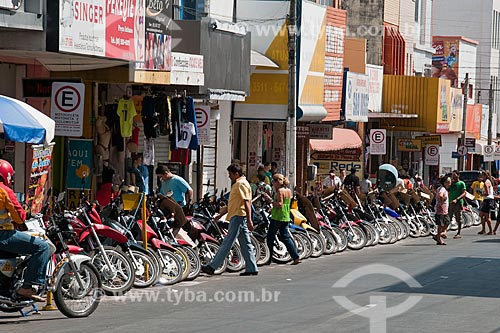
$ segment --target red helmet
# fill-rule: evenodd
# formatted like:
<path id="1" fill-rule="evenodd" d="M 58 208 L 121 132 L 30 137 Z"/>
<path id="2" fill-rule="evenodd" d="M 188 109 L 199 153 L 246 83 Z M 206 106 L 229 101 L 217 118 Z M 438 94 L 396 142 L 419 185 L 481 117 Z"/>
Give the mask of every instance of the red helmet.
<path id="1" fill-rule="evenodd" d="M 2 177 L 4 182 L 7 186 L 10 186 L 13 180 L 14 172 L 14 170 L 12 166 L 8 161 L 0 159 L 0 177 Z"/>

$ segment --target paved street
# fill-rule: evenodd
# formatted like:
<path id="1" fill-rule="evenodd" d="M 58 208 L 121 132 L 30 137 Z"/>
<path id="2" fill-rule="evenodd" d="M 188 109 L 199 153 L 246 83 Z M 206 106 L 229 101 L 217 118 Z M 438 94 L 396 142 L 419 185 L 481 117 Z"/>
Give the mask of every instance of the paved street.
<path id="1" fill-rule="evenodd" d="M 307 260 L 299 266 L 277 265 L 262 268 L 258 277 L 240 277 L 236 274 L 227 274 L 217 277 L 201 277 L 192 282 L 168 287 L 155 287 L 146 291 L 134 290 L 124 298 L 106 298 L 90 318 L 68 320 L 57 311 L 27 318 L 19 318 L 11 314 L 0 314 L 0 331 L 47 332 L 163 332 L 167 331 L 184 332 L 206 331 L 211 332 L 303 332 L 313 330 L 317 332 L 369 332 L 369 321 L 365 316 L 382 304 L 370 296 L 387 296 L 387 308 L 403 303 L 410 296 L 423 296 L 419 303 L 407 312 L 387 320 L 387 332 L 500 332 L 498 309 L 500 265 L 500 236 L 477 236 L 478 227 L 465 230 L 463 240 L 448 239 L 448 246 L 435 246 L 432 239 L 408 239 L 397 244 L 364 249 L 358 252 L 348 251 L 340 254 Z M 411 288 L 394 277 L 378 274 L 359 278 L 344 288 L 332 288 L 333 284 L 353 270 L 370 264 L 385 264 L 403 270 L 415 278 L 423 288 Z M 345 296 L 360 306 L 351 313 L 332 300 L 334 295 Z M 387 268 L 387 274 L 395 269 Z"/>

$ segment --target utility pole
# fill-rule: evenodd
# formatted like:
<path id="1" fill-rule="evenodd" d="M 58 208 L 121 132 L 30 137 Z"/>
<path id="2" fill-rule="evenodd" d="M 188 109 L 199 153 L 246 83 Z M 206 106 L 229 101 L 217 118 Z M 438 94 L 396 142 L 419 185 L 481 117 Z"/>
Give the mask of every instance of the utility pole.
<path id="1" fill-rule="evenodd" d="M 296 185 L 296 177 L 295 179 L 296 171 L 296 34 L 297 30 L 296 23 L 296 7 L 297 3 L 296 0 L 291 0 L 288 21 L 288 54 L 289 76 L 288 109 L 287 140 L 288 142 L 287 147 L 288 152 L 286 155 L 286 170 L 292 190 Z"/>
<path id="2" fill-rule="evenodd" d="M 469 73 L 465 73 L 465 79 L 463 91 L 463 97 L 464 95 L 463 104 L 462 124 L 461 137 L 461 144 L 465 146 L 466 128 L 466 116 L 468 99 L 469 77 Z M 465 164 L 466 155 L 463 155 L 465 156 L 459 158 L 459 165 L 458 169 L 463 171 L 465 168 L 466 162 Z"/>
<path id="3" fill-rule="evenodd" d="M 487 139 L 488 145 L 492 145 L 492 121 L 493 117 L 494 97 L 493 84 L 494 83 L 490 82 L 489 93 L 489 107 L 488 124 L 488 128 Z M 491 171 L 492 161 L 488 162 L 488 169 L 491 174 Z"/>

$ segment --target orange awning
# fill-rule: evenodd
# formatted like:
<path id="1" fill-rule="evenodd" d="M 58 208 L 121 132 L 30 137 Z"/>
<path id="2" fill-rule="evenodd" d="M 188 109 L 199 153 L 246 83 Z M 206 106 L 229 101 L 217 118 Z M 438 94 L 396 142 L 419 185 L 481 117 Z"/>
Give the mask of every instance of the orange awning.
<path id="1" fill-rule="evenodd" d="M 345 149 L 353 149 L 362 147 L 362 141 L 358 134 L 354 130 L 341 128 L 333 128 L 333 140 L 314 139 L 310 139 L 310 146 L 311 150 L 318 151 L 335 151 Z"/>

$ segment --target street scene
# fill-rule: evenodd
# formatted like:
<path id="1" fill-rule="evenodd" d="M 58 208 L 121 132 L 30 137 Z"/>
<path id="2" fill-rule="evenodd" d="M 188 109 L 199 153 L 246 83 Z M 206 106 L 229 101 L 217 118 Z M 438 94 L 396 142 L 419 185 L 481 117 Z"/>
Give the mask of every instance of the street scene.
<path id="1" fill-rule="evenodd" d="M 183 332 L 283 331 L 388 332 L 499 332 L 493 313 L 497 296 L 497 232 L 500 225 L 500 57 L 500 0 L 95 0 L 0 0 L 0 271 L 0 331 L 28 330 L 109 332 L 170 329 Z"/>

